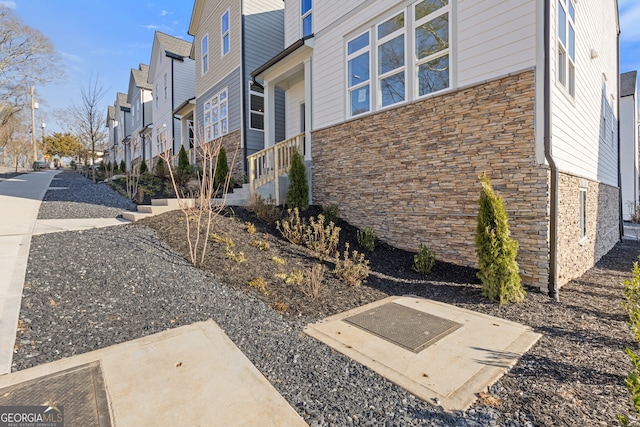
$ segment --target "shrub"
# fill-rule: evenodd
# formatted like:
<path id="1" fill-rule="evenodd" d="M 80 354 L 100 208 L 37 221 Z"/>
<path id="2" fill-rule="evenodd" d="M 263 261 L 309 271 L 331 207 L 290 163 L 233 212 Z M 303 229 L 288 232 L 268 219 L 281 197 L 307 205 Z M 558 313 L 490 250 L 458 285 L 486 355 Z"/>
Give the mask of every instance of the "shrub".
<path id="1" fill-rule="evenodd" d="M 254 194 L 250 201 L 249 207 L 256 215 L 259 219 L 267 223 L 272 224 L 276 222 L 281 216 L 281 211 L 279 207 L 275 205 L 275 200 L 270 196 L 265 200 L 262 196 L 258 194 Z"/>
<path id="2" fill-rule="evenodd" d="M 126 173 L 126 164 L 124 160 L 121 160 L 120 163 L 119 169 L 121 173 Z"/>
<path id="3" fill-rule="evenodd" d="M 280 279 L 284 281 L 288 285 L 293 284 L 297 285 L 301 285 L 304 279 L 303 272 L 296 270 L 289 273 L 279 273 L 275 274 L 275 277 Z"/>
<path id="4" fill-rule="evenodd" d="M 301 244 L 307 228 L 306 222 L 300 218 L 298 208 L 296 208 L 287 210 L 287 216 L 281 221 L 276 221 L 277 227 L 285 239 L 292 243 L 297 245 Z"/>
<path id="5" fill-rule="evenodd" d="M 70 163 L 70 167 L 74 170 L 78 169 L 77 168 L 77 163 L 73 160 L 71 160 Z"/>
<path id="6" fill-rule="evenodd" d="M 365 260 L 364 254 L 360 253 L 355 250 L 349 255 L 349 244 L 346 242 L 342 260 L 339 253 L 336 254 L 336 264 L 334 272 L 347 286 L 355 286 L 359 285 L 368 277 L 370 269 L 368 260 Z"/>
<path id="7" fill-rule="evenodd" d="M 166 166 L 164 161 L 162 157 L 158 157 L 154 170 L 156 176 L 163 178 L 166 177 L 167 173 Z"/>
<path id="8" fill-rule="evenodd" d="M 413 270 L 424 275 L 430 274 L 435 263 L 435 255 L 433 251 L 428 247 L 420 244 L 418 253 L 414 255 Z"/>
<path id="9" fill-rule="evenodd" d="M 323 214 L 327 222 L 333 222 L 335 225 L 338 222 L 340 213 L 339 208 L 337 205 L 329 205 L 323 209 Z"/>
<path id="10" fill-rule="evenodd" d="M 210 236 L 211 239 L 217 243 L 222 244 L 230 248 L 235 247 L 235 244 L 231 238 L 225 234 L 212 233 Z"/>
<path id="11" fill-rule="evenodd" d="M 175 178 L 178 184 L 184 185 L 188 182 L 192 175 L 192 170 L 191 166 L 189 162 L 188 156 L 184 146 L 181 146 L 178 155 L 178 164 L 175 170 Z"/>
<path id="12" fill-rule="evenodd" d="M 270 243 L 264 240 L 254 240 L 249 244 L 252 246 L 260 250 L 261 251 L 265 251 L 269 249 L 270 247 Z"/>
<path id="13" fill-rule="evenodd" d="M 227 160 L 226 152 L 225 148 L 221 145 L 217 158 L 217 160 L 214 181 L 214 185 L 216 189 L 221 189 L 224 187 L 229 171 Z"/>
<path id="14" fill-rule="evenodd" d="M 285 260 L 279 257 L 275 256 L 272 257 L 268 259 L 274 262 L 279 265 L 283 265 L 287 262 Z"/>
<path id="15" fill-rule="evenodd" d="M 325 222 L 323 214 L 319 214 L 316 221 L 313 216 L 310 219 L 310 225 L 305 229 L 304 241 L 305 245 L 317 255 L 321 261 L 335 252 L 339 241 L 339 233 L 341 229 L 331 222 L 325 227 Z"/>
<path id="16" fill-rule="evenodd" d="M 360 247 L 364 250 L 368 252 L 373 252 L 375 248 L 375 241 L 376 237 L 375 233 L 373 229 L 369 227 L 365 227 L 362 231 L 360 230 L 357 231 L 357 242 Z"/>
<path id="17" fill-rule="evenodd" d="M 143 159 L 142 161 L 139 170 L 140 175 L 146 174 L 148 172 L 148 168 L 146 163 Z"/>
<path id="18" fill-rule="evenodd" d="M 287 204 L 289 208 L 297 208 L 303 211 L 309 207 L 309 188 L 307 180 L 307 174 L 302 155 L 295 149 L 291 160 L 291 164 L 289 172 L 289 187 L 287 193 Z"/>
<path id="19" fill-rule="evenodd" d="M 482 294 L 492 301 L 496 301 L 502 304 L 510 302 L 518 302 L 524 299 L 525 291 L 522 285 L 516 258 L 518 247 L 517 242 L 511 239 L 508 224 L 508 218 L 506 214 L 502 198 L 494 193 L 490 180 L 484 172 L 480 177 L 482 188 L 479 201 L 478 221 L 475 242 L 479 268 L 478 276 L 482 282 Z"/>
<path id="20" fill-rule="evenodd" d="M 305 279 L 303 290 L 306 296 L 314 299 L 318 298 L 321 290 L 325 272 L 326 268 L 323 264 L 318 264 L 313 267 L 309 270 Z"/>
<path id="21" fill-rule="evenodd" d="M 246 222 L 245 225 L 245 230 L 246 230 L 248 234 L 252 235 L 256 233 L 256 227 L 253 223 L 249 222 Z"/>
<path id="22" fill-rule="evenodd" d="M 246 258 L 243 252 L 239 252 L 236 254 L 232 251 L 230 246 L 226 246 L 225 249 L 225 254 L 226 258 L 237 262 L 245 262 Z"/>
<path id="23" fill-rule="evenodd" d="M 637 342 L 640 343 L 640 268 L 637 261 L 633 266 L 633 278 L 626 280 L 622 283 L 624 290 L 626 300 L 623 305 L 629 314 L 629 326 Z M 629 393 L 632 406 L 637 414 L 640 414 L 640 357 L 627 347 L 626 352 L 631 361 L 632 369 L 627 376 L 625 380 L 625 384 Z M 626 416 L 619 415 L 616 417 L 623 426 L 628 426 L 629 422 Z"/>
<path id="24" fill-rule="evenodd" d="M 111 165 L 114 175 L 115 174 L 119 173 L 119 168 L 118 163 L 114 160 Z"/>
<path id="25" fill-rule="evenodd" d="M 289 307 L 287 303 L 283 302 L 277 302 L 277 301 L 273 303 L 273 306 L 274 310 L 281 314 L 284 314 L 288 308 Z"/>
<path id="26" fill-rule="evenodd" d="M 265 295 L 269 295 L 268 289 L 268 285 L 266 281 L 263 277 L 256 277 L 248 282 L 248 286 L 255 288 L 260 291 Z"/>
<path id="27" fill-rule="evenodd" d="M 104 162 L 101 162 L 98 164 L 98 168 L 99 172 L 104 173 L 106 172 L 106 166 Z"/>

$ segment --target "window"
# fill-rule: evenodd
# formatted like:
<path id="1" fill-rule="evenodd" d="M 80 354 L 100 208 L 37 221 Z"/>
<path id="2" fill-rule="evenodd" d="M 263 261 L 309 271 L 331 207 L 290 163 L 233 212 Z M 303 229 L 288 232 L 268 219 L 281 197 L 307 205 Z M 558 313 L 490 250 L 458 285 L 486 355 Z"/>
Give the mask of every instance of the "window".
<path id="1" fill-rule="evenodd" d="M 208 35 L 206 35 L 202 38 L 201 45 L 201 50 L 202 70 L 202 74 L 205 74 L 208 70 L 209 66 L 208 55 L 209 50 L 208 47 Z"/>
<path id="2" fill-rule="evenodd" d="M 155 105 L 157 109 L 159 106 L 159 94 L 158 96 L 159 90 L 157 83 L 155 86 Z"/>
<path id="3" fill-rule="evenodd" d="M 579 211 L 580 233 L 580 239 L 586 238 L 587 234 L 587 217 L 586 213 L 587 203 L 587 188 L 580 188 L 579 193 Z"/>
<path id="4" fill-rule="evenodd" d="M 405 87 L 405 16 L 403 11 L 401 13 L 378 25 L 377 28 L 377 43 L 378 47 L 377 51 L 378 59 L 377 63 L 378 81 L 378 106 L 385 107 L 406 100 Z"/>
<path id="5" fill-rule="evenodd" d="M 355 116 L 362 113 L 370 111 L 370 31 L 366 32 L 347 43 L 347 50 L 348 74 L 347 83 L 350 115 Z"/>
<path id="6" fill-rule="evenodd" d="M 165 72 L 164 77 L 164 99 L 167 100 L 168 94 L 168 88 L 167 75 Z"/>
<path id="7" fill-rule="evenodd" d="M 250 128 L 256 130 L 264 130 L 264 89 L 257 85 L 253 84 L 249 82 L 250 110 Z"/>
<path id="8" fill-rule="evenodd" d="M 228 92 L 226 88 L 214 96 L 204 104 L 203 118 L 205 133 L 205 141 L 209 142 L 222 136 L 228 133 Z"/>
<path id="9" fill-rule="evenodd" d="M 449 10 L 447 6 L 448 0 L 426 0 L 414 5 L 415 58 L 416 62 L 416 84 L 418 97 L 442 90 L 450 86 L 449 65 Z"/>
<path id="10" fill-rule="evenodd" d="M 575 96 L 575 29 L 576 17 L 574 0 L 558 0 L 558 16 L 557 31 L 558 47 L 557 70 L 558 82 L 567 89 L 571 97 Z"/>
<path id="11" fill-rule="evenodd" d="M 313 33 L 312 7 L 312 0 L 301 0 L 301 9 L 302 31 L 302 37 L 306 37 L 312 35 Z"/>
<path id="12" fill-rule="evenodd" d="M 221 16 L 221 56 L 225 56 L 229 51 L 230 47 L 229 32 L 230 32 L 229 25 L 229 9 Z"/>
<path id="13" fill-rule="evenodd" d="M 348 115 L 352 117 L 372 110 L 386 107 L 432 94 L 450 87 L 450 22 L 451 8 L 449 0 L 422 0 L 373 25 L 370 29 L 346 41 L 347 97 Z M 407 51 L 409 45 L 414 52 L 410 56 Z"/>

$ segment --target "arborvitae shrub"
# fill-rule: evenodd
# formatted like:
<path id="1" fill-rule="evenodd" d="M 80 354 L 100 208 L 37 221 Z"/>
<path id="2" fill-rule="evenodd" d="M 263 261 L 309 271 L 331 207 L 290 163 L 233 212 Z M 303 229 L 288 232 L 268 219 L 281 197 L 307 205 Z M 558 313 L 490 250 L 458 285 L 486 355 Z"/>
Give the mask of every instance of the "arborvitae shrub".
<path id="1" fill-rule="evenodd" d="M 155 175 L 159 177 L 163 178 L 165 177 L 167 172 L 164 160 L 160 157 L 159 157 L 156 163 L 155 168 Z"/>
<path id="2" fill-rule="evenodd" d="M 191 172 L 191 167 L 186 150 L 185 150 L 184 146 L 181 146 L 178 156 L 178 170 L 182 173 L 186 174 L 190 174 Z"/>
<path id="3" fill-rule="evenodd" d="M 223 189 L 229 172 L 229 168 L 228 166 L 226 152 L 225 148 L 221 146 L 219 153 L 217 157 L 216 168 L 215 172 L 214 181 L 215 188 L 219 189 Z"/>
<path id="4" fill-rule="evenodd" d="M 111 165 L 114 175 L 115 174 L 119 173 L 119 167 L 116 161 L 114 160 Z"/>
<path id="5" fill-rule="evenodd" d="M 375 247 L 375 243 L 376 235 L 374 231 L 371 227 L 366 227 L 362 230 L 357 230 L 356 236 L 358 245 L 364 250 L 370 253 L 374 251 Z"/>
<path id="6" fill-rule="evenodd" d="M 140 166 L 139 172 L 141 175 L 146 173 L 148 172 L 148 168 L 146 163 L 143 159 Z"/>
<path id="7" fill-rule="evenodd" d="M 124 161 L 125 160 L 121 160 L 119 169 L 121 173 L 126 173 L 126 165 Z"/>
<path id="8" fill-rule="evenodd" d="M 297 208 L 303 211 L 309 207 L 309 190 L 307 178 L 307 174 L 302 155 L 296 150 L 295 150 L 292 157 L 289 173 L 289 187 L 287 193 L 287 203 L 289 208 Z"/>
<path id="9" fill-rule="evenodd" d="M 413 270 L 424 275 L 430 274 L 435 264 L 435 255 L 432 249 L 425 245 L 420 244 L 418 253 L 414 255 L 414 259 Z"/>
<path id="10" fill-rule="evenodd" d="M 478 276 L 482 282 L 482 294 L 492 301 L 496 301 L 502 304 L 509 302 L 518 302 L 524 299 L 525 291 L 522 285 L 516 258 L 518 250 L 518 244 L 510 236 L 507 217 L 502 198 L 494 193 L 489 177 L 483 173 L 480 178 L 482 188 L 479 201 L 478 221 L 475 242 L 479 268 Z"/>

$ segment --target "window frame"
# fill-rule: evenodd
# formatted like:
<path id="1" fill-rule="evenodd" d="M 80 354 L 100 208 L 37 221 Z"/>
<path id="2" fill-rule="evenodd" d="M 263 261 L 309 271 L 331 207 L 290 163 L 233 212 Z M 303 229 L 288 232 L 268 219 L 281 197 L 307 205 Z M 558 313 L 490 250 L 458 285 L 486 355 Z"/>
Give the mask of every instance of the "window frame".
<path id="1" fill-rule="evenodd" d="M 373 95 L 372 87 L 373 63 L 372 32 L 370 28 L 346 40 L 345 47 L 346 69 L 347 108 L 348 117 L 355 117 L 372 111 Z M 349 62 L 367 53 L 369 54 L 368 67 L 368 78 L 357 84 L 350 85 Z M 352 101 L 352 93 L 365 87 L 368 86 L 369 94 L 367 110 L 353 114 Z M 349 51 L 349 44 L 366 34 L 369 39 L 366 46 L 357 50 L 350 54 Z"/>
<path id="2" fill-rule="evenodd" d="M 582 186 L 579 190 L 579 215 L 580 237 L 580 241 L 586 240 L 588 231 L 587 222 L 587 215 L 588 189 Z"/>
<path id="3" fill-rule="evenodd" d="M 374 66 L 372 67 L 375 71 L 376 83 L 376 105 L 378 110 L 389 108 L 408 101 L 407 82 L 407 52 L 408 48 L 407 27 L 407 12 L 405 7 L 399 12 L 394 13 L 388 16 L 383 20 L 374 25 L 375 31 L 374 37 L 375 45 L 375 54 L 376 60 Z M 380 72 L 380 47 L 390 42 L 401 36 L 403 37 L 403 65 L 385 72 Z M 402 100 L 391 103 L 383 106 L 382 85 L 382 81 L 400 74 L 404 74 L 404 95 Z M 402 28 L 380 37 L 380 26 L 400 15 L 403 15 L 404 22 Z"/>
<path id="4" fill-rule="evenodd" d="M 208 99 L 203 106 L 203 123 L 205 143 L 208 143 L 229 133 L 229 94 L 228 87 L 225 87 Z M 217 119 L 214 120 L 214 112 L 217 108 Z M 225 115 L 222 114 L 223 106 L 225 107 Z M 207 115 L 209 115 L 209 119 L 207 122 Z M 224 93 L 224 100 L 222 96 Z"/>
<path id="5" fill-rule="evenodd" d="M 264 109 L 265 111 L 265 107 L 264 100 L 265 102 L 264 90 L 261 92 L 255 90 L 254 87 L 255 86 L 251 80 L 248 83 L 249 88 L 248 92 L 249 96 L 249 129 L 263 132 L 265 125 L 264 120 L 265 114 Z M 251 97 L 252 95 L 257 96 L 262 98 L 263 102 L 263 107 L 262 111 L 255 110 L 251 107 L 253 107 Z M 262 116 L 263 127 L 259 128 L 253 127 L 252 117 L 254 114 Z"/>
<path id="6" fill-rule="evenodd" d="M 311 3 L 309 8 L 305 13 L 304 8 L 304 4 L 305 0 L 300 0 L 300 16 L 301 34 L 302 38 L 309 36 L 314 34 L 313 27 L 313 0 L 307 0 Z M 309 33 L 305 33 L 304 23 L 306 18 L 310 18 L 311 22 L 311 29 Z"/>
<path id="7" fill-rule="evenodd" d="M 576 52 L 576 28 L 577 14 L 576 5 L 574 0 L 557 0 L 556 38 L 557 42 L 556 69 L 556 80 L 567 92 L 570 97 L 575 98 L 576 76 L 576 60 L 575 56 Z M 564 15 L 563 27 L 561 24 L 561 10 Z M 561 36 L 561 28 L 564 28 L 564 34 Z M 571 8 L 573 11 L 573 18 L 570 12 Z M 571 54 L 573 49 L 573 59 Z M 573 34 L 573 40 L 570 38 Z M 564 38 L 564 43 L 561 39 Z"/>
<path id="8" fill-rule="evenodd" d="M 205 34 L 202 38 L 200 43 L 201 47 L 201 74 L 203 75 L 207 73 L 209 69 L 209 51 L 208 34 Z M 206 51 L 205 49 L 206 46 Z"/>
<path id="9" fill-rule="evenodd" d="M 221 16 L 220 22 L 221 24 L 221 58 L 225 56 L 229 53 L 230 49 L 230 9 L 227 9 Z M 225 32 L 224 28 L 225 16 L 226 18 L 226 26 L 227 28 Z M 227 41 L 226 45 L 225 47 L 225 40 Z M 226 46 L 226 50 L 225 49 Z"/>

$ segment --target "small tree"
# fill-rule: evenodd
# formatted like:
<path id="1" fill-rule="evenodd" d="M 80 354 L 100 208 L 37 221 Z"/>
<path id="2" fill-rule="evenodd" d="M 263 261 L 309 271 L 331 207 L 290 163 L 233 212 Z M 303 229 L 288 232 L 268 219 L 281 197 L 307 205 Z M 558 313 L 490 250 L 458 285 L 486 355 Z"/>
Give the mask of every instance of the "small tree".
<path id="1" fill-rule="evenodd" d="M 484 172 L 480 177 L 482 188 L 479 203 L 478 221 L 475 242 L 479 268 L 478 276 L 482 282 L 482 294 L 492 301 L 496 301 L 502 304 L 509 302 L 518 302 L 524 299 L 525 291 L 522 285 L 516 258 L 518 247 L 517 242 L 511 239 L 508 224 L 508 219 L 504 207 L 503 199 L 494 193 L 489 177 Z"/>
<path id="2" fill-rule="evenodd" d="M 166 176 L 167 172 L 166 173 L 165 163 L 162 157 L 158 157 L 157 164 L 156 162 L 155 169 L 155 175 L 159 177 L 163 178 Z"/>
<path id="3" fill-rule="evenodd" d="M 126 165 L 124 160 L 121 160 L 120 163 L 119 169 L 121 173 L 126 173 Z"/>
<path id="4" fill-rule="evenodd" d="M 214 181 L 214 185 L 217 190 L 223 187 L 227 181 L 227 177 L 229 173 L 229 169 L 227 160 L 226 151 L 224 147 L 220 146 L 219 152 L 217 156 L 216 167 Z"/>
<path id="5" fill-rule="evenodd" d="M 637 261 L 633 266 L 633 277 L 622 282 L 626 300 L 623 304 L 629 315 L 629 325 L 636 341 L 640 344 L 640 268 Z M 626 352 L 630 359 L 632 365 L 632 369 L 627 376 L 625 380 L 625 384 L 629 393 L 630 399 L 634 414 L 640 414 L 640 357 L 629 348 L 626 348 Z M 616 417 L 622 426 L 629 426 L 631 424 L 626 415 L 617 415 Z"/>
<path id="6" fill-rule="evenodd" d="M 144 174 L 148 172 L 148 168 L 146 163 L 143 159 L 140 165 L 140 170 L 139 168 L 140 175 Z"/>
<path id="7" fill-rule="evenodd" d="M 302 155 L 301 155 L 296 148 L 292 157 L 289 173 L 289 187 L 287 193 L 287 203 L 289 208 L 297 208 L 301 210 L 306 210 L 309 206 L 309 189 L 306 168 L 304 164 Z"/>
<path id="8" fill-rule="evenodd" d="M 191 171 L 191 166 L 189 162 L 188 156 L 184 147 L 185 146 L 181 146 L 178 156 L 178 166 L 176 172 L 176 178 L 179 184 L 182 185 L 188 180 L 191 175 L 192 169 Z"/>

